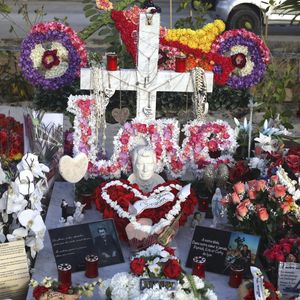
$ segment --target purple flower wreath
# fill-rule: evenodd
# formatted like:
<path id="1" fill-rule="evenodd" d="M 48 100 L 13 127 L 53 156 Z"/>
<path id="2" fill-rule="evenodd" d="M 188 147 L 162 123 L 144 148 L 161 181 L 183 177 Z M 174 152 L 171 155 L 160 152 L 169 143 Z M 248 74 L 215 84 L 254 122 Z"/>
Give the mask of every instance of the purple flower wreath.
<path id="1" fill-rule="evenodd" d="M 36 86 L 40 86 L 46 89 L 54 90 L 67 85 L 71 84 L 80 72 L 80 68 L 86 65 L 87 61 L 87 54 L 83 43 L 71 28 L 59 23 L 53 22 L 48 23 L 41 23 L 34 26 L 28 36 L 22 43 L 20 53 L 19 65 L 25 78 Z M 62 64 L 63 59 L 59 57 L 58 50 L 52 48 L 49 50 L 49 44 L 59 46 L 66 54 L 64 58 L 65 62 L 64 68 L 59 68 Z M 38 45 L 42 50 L 37 55 L 38 66 L 33 62 L 32 55 Z M 51 76 L 46 76 L 47 72 L 51 72 Z M 60 70 L 56 74 L 55 70 Z"/>
<path id="2" fill-rule="evenodd" d="M 269 62 L 270 56 L 269 50 L 263 41 L 257 36 L 255 34 L 244 29 L 239 29 L 237 30 L 230 30 L 219 36 L 217 38 L 212 46 L 212 52 L 218 53 L 225 56 L 230 56 L 233 64 L 235 68 L 228 79 L 227 84 L 233 88 L 240 89 L 248 88 L 260 82 L 263 77 L 266 70 L 266 66 Z"/>

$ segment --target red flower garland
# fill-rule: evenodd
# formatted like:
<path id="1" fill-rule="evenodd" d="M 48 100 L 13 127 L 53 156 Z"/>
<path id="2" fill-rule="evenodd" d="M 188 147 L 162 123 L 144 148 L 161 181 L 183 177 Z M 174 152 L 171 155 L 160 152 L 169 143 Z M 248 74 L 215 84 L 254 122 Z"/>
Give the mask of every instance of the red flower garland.
<path id="1" fill-rule="evenodd" d="M 111 208 L 101 196 L 101 188 L 107 184 L 106 182 L 100 185 L 97 189 L 96 194 L 96 206 L 99 211 L 103 213 L 103 219 L 114 218 L 116 226 L 120 239 L 127 241 L 127 236 L 125 231 L 125 227 L 129 224 L 129 220 L 125 218 L 120 218 L 115 210 Z M 107 192 L 110 196 L 111 200 L 115 201 L 121 206 L 124 211 L 128 211 L 129 204 L 133 204 L 140 199 L 136 198 L 133 192 L 128 191 L 128 190 L 121 186 L 112 186 L 107 189 Z M 158 223 L 160 219 L 164 217 L 173 207 L 173 202 L 169 202 L 156 209 L 146 209 L 137 217 L 142 218 L 150 218 L 153 222 L 153 224 Z M 187 217 L 192 214 L 197 203 L 197 199 L 195 194 L 192 189 L 190 194 L 186 201 L 181 204 L 181 212 L 182 214 L 178 224 L 184 225 L 187 220 Z M 123 184 L 129 185 L 143 193 L 136 184 L 131 184 L 126 180 L 120 180 Z M 179 182 L 175 180 L 172 180 L 157 186 L 156 188 L 163 186 L 168 186 L 173 183 L 174 184 L 179 184 Z M 171 189 L 170 193 L 174 193 L 175 197 L 178 191 L 174 189 Z"/>

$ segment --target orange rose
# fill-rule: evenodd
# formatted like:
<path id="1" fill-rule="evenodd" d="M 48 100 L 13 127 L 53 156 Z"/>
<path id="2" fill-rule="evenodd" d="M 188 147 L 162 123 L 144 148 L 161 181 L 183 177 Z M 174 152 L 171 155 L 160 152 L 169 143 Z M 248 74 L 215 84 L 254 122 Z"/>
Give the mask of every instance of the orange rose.
<path id="1" fill-rule="evenodd" d="M 232 200 L 233 203 L 236 204 L 240 203 L 240 199 L 239 195 L 235 192 L 231 194 Z"/>
<path id="2" fill-rule="evenodd" d="M 289 211 L 290 207 L 289 203 L 287 202 L 285 202 L 280 205 L 280 206 L 283 211 L 283 214 L 285 214 Z"/>
<path id="3" fill-rule="evenodd" d="M 263 191 L 265 189 L 266 185 L 266 181 L 264 180 L 258 180 L 256 184 L 256 191 Z"/>
<path id="4" fill-rule="evenodd" d="M 236 214 L 242 218 L 243 218 L 247 215 L 248 211 L 248 209 L 243 202 L 239 204 L 236 208 Z"/>
<path id="5" fill-rule="evenodd" d="M 243 201 L 243 202 L 245 206 L 249 206 L 251 203 L 250 198 L 249 200 L 248 198 Z"/>
<path id="6" fill-rule="evenodd" d="M 286 193 L 286 188 L 282 185 L 275 185 L 274 188 L 275 197 L 277 198 L 284 197 Z"/>
<path id="7" fill-rule="evenodd" d="M 264 208 L 260 208 L 257 213 L 260 220 L 263 221 L 263 222 L 268 220 L 269 219 L 269 215 L 267 209 L 263 207 Z"/>
<path id="8" fill-rule="evenodd" d="M 239 182 L 235 184 L 234 185 L 234 191 L 238 194 L 243 194 L 241 193 L 245 192 L 245 187 L 244 183 L 240 182 Z"/>
<path id="9" fill-rule="evenodd" d="M 277 184 L 279 180 L 278 176 L 276 175 L 272 175 L 271 177 L 271 181 L 273 184 Z"/>

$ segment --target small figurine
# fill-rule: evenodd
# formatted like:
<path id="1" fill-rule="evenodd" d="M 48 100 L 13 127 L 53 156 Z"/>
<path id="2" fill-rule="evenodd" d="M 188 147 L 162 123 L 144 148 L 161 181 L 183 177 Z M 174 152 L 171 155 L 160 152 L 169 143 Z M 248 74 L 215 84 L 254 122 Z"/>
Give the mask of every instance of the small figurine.
<path id="1" fill-rule="evenodd" d="M 68 204 L 65 199 L 62 199 L 61 206 L 61 220 L 64 222 L 66 222 L 67 216 L 67 212 Z"/>
<path id="2" fill-rule="evenodd" d="M 75 201 L 75 211 L 73 215 L 74 220 L 76 223 L 80 223 L 83 219 L 84 218 L 84 214 L 82 213 L 83 209 L 86 205 L 85 203 L 84 206 L 81 202 L 77 201 L 76 203 Z"/>
<path id="3" fill-rule="evenodd" d="M 205 217 L 205 212 L 203 212 L 197 211 L 196 213 L 195 211 L 191 224 L 191 228 L 195 228 L 197 226 L 201 224 Z"/>
<path id="4" fill-rule="evenodd" d="M 65 226 L 75 225 L 74 224 L 74 220 L 73 216 L 68 216 L 66 221 Z"/>
<path id="5" fill-rule="evenodd" d="M 215 192 L 212 198 L 212 209 L 213 219 L 213 223 L 212 227 L 216 227 L 219 222 L 220 224 L 222 217 L 221 215 L 222 211 L 222 207 L 221 202 L 222 196 L 220 188 L 216 188 Z"/>

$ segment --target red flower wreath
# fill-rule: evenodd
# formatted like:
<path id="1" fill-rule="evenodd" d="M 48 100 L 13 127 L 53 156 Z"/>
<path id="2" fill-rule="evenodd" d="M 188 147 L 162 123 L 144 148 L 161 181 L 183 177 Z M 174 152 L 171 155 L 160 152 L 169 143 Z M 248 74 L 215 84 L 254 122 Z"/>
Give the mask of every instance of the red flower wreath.
<path id="1" fill-rule="evenodd" d="M 96 206 L 99 211 L 103 213 L 103 219 L 114 218 L 116 226 L 120 239 L 128 241 L 125 228 L 129 223 L 128 219 L 119 217 L 116 211 L 109 206 L 105 200 L 101 197 L 102 188 L 108 183 L 106 182 L 99 186 L 96 193 Z M 129 204 L 133 204 L 140 199 L 136 197 L 134 193 L 126 189 L 122 186 L 111 186 L 106 190 L 112 200 L 116 202 L 121 206 L 124 211 L 128 212 Z M 148 218 L 152 220 L 153 224 L 158 223 L 160 219 L 164 217 L 173 207 L 173 202 L 168 202 L 160 207 L 156 209 L 146 209 L 137 217 L 142 218 Z M 195 194 L 192 189 L 190 194 L 185 202 L 181 203 L 181 211 L 182 215 L 179 221 L 179 225 L 184 225 L 187 220 L 187 217 L 192 214 L 197 203 L 197 199 Z M 143 193 L 136 184 L 131 184 L 126 180 L 119 180 L 123 183 L 134 188 L 140 192 Z M 172 184 L 179 184 L 179 182 L 175 180 L 172 180 L 157 186 L 155 189 L 161 186 L 169 186 Z M 172 188 L 170 192 L 176 196 L 178 191 L 176 189 Z M 144 194 L 145 196 L 150 195 L 148 194 Z"/>

